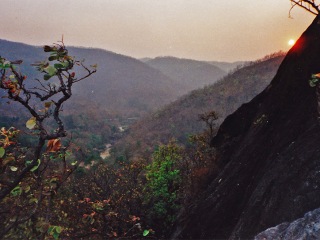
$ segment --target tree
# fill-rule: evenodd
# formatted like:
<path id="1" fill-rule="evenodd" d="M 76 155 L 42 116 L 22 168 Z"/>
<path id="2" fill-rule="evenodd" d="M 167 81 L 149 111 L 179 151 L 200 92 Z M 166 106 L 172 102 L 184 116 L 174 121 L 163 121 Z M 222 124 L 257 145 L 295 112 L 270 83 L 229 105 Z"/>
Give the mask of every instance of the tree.
<path id="1" fill-rule="evenodd" d="M 216 121 L 218 118 L 218 114 L 214 111 L 210 111 L 202 114 L 199 114 L 199 120 L 203 121 L 206 125 L 208 128 L 208 138 L 209 142 L 211 141 L 212 137 L 213 137 L 216 130 Z"/>
<path id="2" fill-rule="evenodd" d="M 96 72 L 96 66 L 86 67 L 82 61 L 78 61 L 69 55 L 63 41 L 51 46 L 44 46 L 44 52 L 50 54 L 47 60 L 32 65 L 43 75 L 43 79 L 30 80 L 18 69 L 23 60 L 10 61 L 0 56 L 0 88 L 4 90 L 7 98 L 12 101 L 20 103 L 31 115 L 30 119 L 26 121 L 26 127 L 30 130 L 30 134 L 38 140 L 33 149 L 25 148 L 17 143 L 15 139 L 19 131 L 13 128 L 1 128 L 0 149 L 0 198 L 2 209 L 0 213 L 0 235 L 12 239 L 21 237 L 42 239 L 45 233 L 57 238 L 62 231 L 61 227 L 50 223 L 53 215 L 52 208 L 54 198 L 61 185 L 65 182 L 76 167 L 76 161 L 70 157 L 72 147 L 70 143 L 63 144 L 61 139 L 67 136 L 65 128 L 60 115 L 63 105 L 72 95 L 72 88 L 74 84 L 87 78 Z M 78 67 L 85 70 L 84 76 L 77 77 L 74 70 Z M 37 214 L 37 220 L 33 217 Z"/>
<path id="3" fill-rule="evenodd" d="M 208 185 L 209 177 L 218 172 L 217 159 L 217 153 L 216 149 L 210 146 L 211 141 L 217 131 L 216 122 L 218 118 L 218 114 L 214 111 L 210 111 L 198 115 L 199 119 L 205 123 L 207 127 L 203 132 L 193 135 L 189 136 L 189 142 L 190 146 L 186 150 L 186 159 L 185 163 L 182 168 L 182 177 L 183 175 L 186 188 L 184 188 L 185 194 L 185 205 L 192 203 L 197 197 L 199 193 Z"/>
<path id="4" fill-rule="evenodd" d="M 146 167 L 146 182 L 144 190 L 144 196 L 146 208 L 146 213 L 149 224 L 155 229 L 158 236 L 164 237 L 168 237 L 169 230 L 171 229 L 181 205 L 179 197 L 181 186 L 181 174 L 179 169 L 183 156 L 183 148 L 179 146 L 173 139 L 166 145 L 162 145 L 154 152 L 151 164 Z"/>
<path id="5" fill-rule="evenodd" d="M 315 15 L 318 15 L 320 12 L 320 5 L 317 0 L 290 0 L 291 4 L 291 7 L 289 12 L 289 16 L 290 16 L 291 10 L 296 6 L 302 7 L 302 8 Z"/>

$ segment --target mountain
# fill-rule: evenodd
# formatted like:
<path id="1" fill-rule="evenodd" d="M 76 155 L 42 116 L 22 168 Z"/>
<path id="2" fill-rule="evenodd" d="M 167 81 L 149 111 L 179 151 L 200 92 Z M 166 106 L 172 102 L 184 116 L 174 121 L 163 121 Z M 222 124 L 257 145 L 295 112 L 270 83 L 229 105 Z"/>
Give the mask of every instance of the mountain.
<path id="1" fill-rule="evenodd" d="M 80 59 L 85 58 L 87 63 L 97 63 L 98 67 L 98 71 L 91 79 L 75 86 L 75 99 L 89 99 L 97 104 L 100 108 L 115 112 L 122 116 L 135 117 L 158 108 L 174 100 L 181 95 L 179 88 L 182 86 L 160 72 L 133 58 L 98 49 L 91 49 L 77 48 L 69 47 L 70 53 L 76 56 Z"/>
<path id="2" fill-rule="evenodd" d="M 172 79 L 178 83 L 182 86 L 181 93 L 185 94 L 192 90 L 198 89 L 207 85 L 212 84 L 221 78 L 226 75 L 226 71 L 206 62 L 187 59 L 183 59 L 172 57 L 156 57 L 158 58 L 148 60 L 144 58 L 144 62 L 155 69 L 160 70 L 164 74 Z"/>
<path id="3" fill-rule="evenodd" d="M 146 57 L 144 58 L 143 58 L 138 59 L 144 63 L 148 61 L 152 60 L 152 58 Z"/>
<path id="4" fill-rule="evenodd" d="M 178 140 L 182 143 L 187 144 L 188 136 L 192 134 L 196 134 L 204 130 L 205 124 L 199 121 L 198 115 L 212 110 L 216 111 L 219 117 L 217 124 L 219 125 L 225 117 L 233 112 L 242 104 L 249 101 L 264 89 L 270 83 L 285 55 L 282 54 L 278 55 L 270 55 L 272 58 L 266 58 L 262 61 L 258 61 L 250 64 L 225 77 L 216 83 L 191 92 L 159 110 L 143 118 L 135 124 L 130 127 L 127 135 L 115 146 L 122 149 L 125 145 L 135 158 L 150 154 L 155 146 L 161 143 L 167 143 L 172 137 Z"/>
<path id="5" fill-rule="evenodd" d="M 240 66 L 241 66 L 245 65 L 249 63 L 248 61 L 242 61 L 230 62 L 232 63 L 228 62 L 211 61 L 206 62 L 208 63 L 218 67 L 226 72 L 229 72 L 239 67 Z"/>
<path id="6" fill-rule="evenodd" d="M 215 66 L 228 73 L 233 70 L 249 63 L 251 62 L 247 61 L 239 61 L 231 62 L 213 61 L 202 61 L 192 60 L 190 61 L 198 62 L 207 63 Z M 182 60 L 189 60 L 187 59 L 183 59 L 172 57 L 163 57 L 151 58 L 145 57 L 147 58 L 140 58 L 139 60 L 145 63 L 152 61 L 158 58 L 159 59 L 176 59 L 177 61 Z"/>
<path id="7" fill-rule="evenodd" d="M 71 111 L 76 108 L 78 103 L 82 101 L 80 108 L 89 107 L 93 104 L 101 109 L 123 115 L 136 116 L 146 113 L 174 100 L 180 95 L 179 90 L 181 86 L 160 72 L 133 58 L 99 49 L 88 49 L 84 48 L 68 47 L 69 54 L 80 60 L 84 59 L 87 65 L 94 64 L 98 64 L 98 72 L 89 78 L 75 85 L 73 98 L 69 102 L 69 106 L 72 105 Z M 35 62 L 46 59 L 46 56 L 41 48 L 24 44 L 0 40 L 0 54 L 7 59 L 23 59 L 22 71 L 27 73 L 28 80 L 37 77 L 42 77 L 34 73 L 34 69 L 29 65 Z"/>
<path id="8" fill-rule="evenodd" d="M 309 82 L 311 75 L 320 72 L 320 34 L 319 15 L 288 53 L 282 62 L 276 75 L 268 87 L 251 101 L 243 105 L 235 112 L 227 117 L 212 140 L 212 145 L 218 152 L 217 166 L 220 170 L 216 175 L 212 175 L 212 180 L 197 202 L 182 214 L 172 238 L 190 239 L 251 239 L 261 231 L 285 222 L 291 222 L 304 216 L 304 214 L 319 207 L 320 203 L 320 153 L 319 149 L 320 139 L 319 110 L 319 87 L 315 88 L 310 87 Z"/>

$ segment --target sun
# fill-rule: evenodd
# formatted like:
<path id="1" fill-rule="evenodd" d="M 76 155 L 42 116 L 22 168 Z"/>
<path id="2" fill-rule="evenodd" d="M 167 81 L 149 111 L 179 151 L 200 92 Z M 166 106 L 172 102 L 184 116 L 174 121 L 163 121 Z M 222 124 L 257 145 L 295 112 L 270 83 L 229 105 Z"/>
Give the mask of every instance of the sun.
<path id="1" fill-rule="evenodd" d="M 291 39 L 288 41 L 288 45 L 291 46 L 293 46 L 295 44 L 295 40 Z"/>

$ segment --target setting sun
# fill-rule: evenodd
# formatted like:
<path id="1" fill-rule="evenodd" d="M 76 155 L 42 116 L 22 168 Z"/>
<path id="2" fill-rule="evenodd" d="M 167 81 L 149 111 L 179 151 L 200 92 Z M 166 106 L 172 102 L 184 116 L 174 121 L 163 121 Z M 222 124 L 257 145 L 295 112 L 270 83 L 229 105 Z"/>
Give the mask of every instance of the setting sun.
<path id="1" fill-rule="evenodd" d="M 295 44 L 295 40 L 291 39 L 288 41 L 288 45 L 291 46 L 293 46 Z"/>

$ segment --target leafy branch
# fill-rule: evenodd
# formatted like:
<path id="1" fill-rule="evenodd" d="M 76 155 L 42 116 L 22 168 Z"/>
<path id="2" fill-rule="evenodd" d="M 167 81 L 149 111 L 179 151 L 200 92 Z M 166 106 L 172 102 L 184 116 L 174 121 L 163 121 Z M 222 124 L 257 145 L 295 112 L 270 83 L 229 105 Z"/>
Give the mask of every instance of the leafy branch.
<path id="1" fill-rule="evenodd" d="M 44 52 L 50 54 L 46 61 L 40 62 L 33 64 L 39 72 L 43 74 L 43 80 L 36 79 L 35 82 L 41 85 L 38 87 L 27 88 L 27 77 L 20 72 L 18 67 L 22 62 L 22 60 L 14 61 L 10 61 L 0 56 L 0 88 L 4 90 L 11 101 L 19 102 L 33 116 L 26 122 L 26 127 L 33 131 L 38 138 L 38 142 L 34 150 L 32 158 L 26 166 L 5 186 L 1 186 L 0 191 L 0 200 L 6 197 L 25 177 L 32 169 L 39 165 L 38 161 L 41 157 L 44 146 L 47 140 L 51 143 L 67 135 L 63 122 L 60 117 L 63 105 L 72 95 L 72 88 L 74 83 L 84 80 L 96 72 L 96 67 L 89 68 L 69 55 L 63 41 L 52 46 L 44 46 Z M 75 66 L 79 66 L 85 69 L 85 74 L 78 78 L 73 70 Z M 45 120 L 53 119 L 56 126 L 53 130 L 44 124 Z M 61 150 L 57 146 L 56 151 Z"/>

